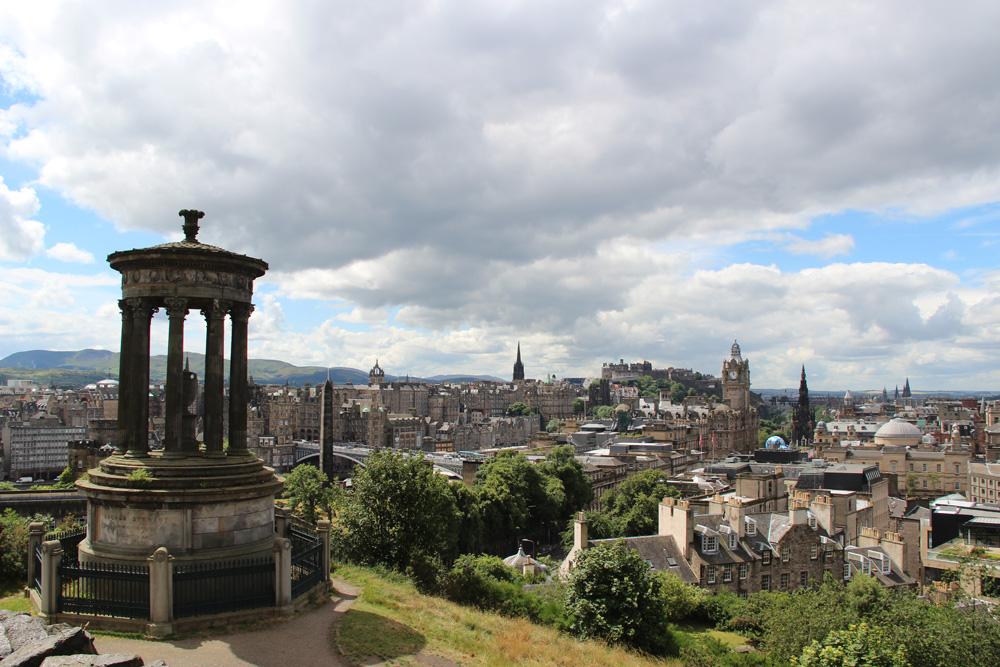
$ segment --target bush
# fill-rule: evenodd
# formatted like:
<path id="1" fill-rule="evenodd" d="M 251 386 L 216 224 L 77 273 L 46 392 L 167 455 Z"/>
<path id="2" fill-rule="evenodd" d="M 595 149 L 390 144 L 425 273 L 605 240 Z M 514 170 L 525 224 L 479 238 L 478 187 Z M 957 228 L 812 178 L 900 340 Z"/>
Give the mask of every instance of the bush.
<path id="1" fill-rule="evenodd" d="M 712 627 L 726 627 L 731 620 L 739 615 L 745 603 L 740 598 L 730 591 L 726 590 L 721 590 L 713 594 L 704 595 L 693 615 Z"/>

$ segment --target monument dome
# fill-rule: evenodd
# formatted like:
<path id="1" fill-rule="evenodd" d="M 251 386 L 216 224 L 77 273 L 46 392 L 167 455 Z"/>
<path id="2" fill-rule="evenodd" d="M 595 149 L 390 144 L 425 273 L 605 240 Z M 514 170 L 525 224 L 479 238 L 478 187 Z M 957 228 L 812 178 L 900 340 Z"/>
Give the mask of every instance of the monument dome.
<path id="1" fill-rule="evenodd" d="M 876 445 L 909 445 L 914 446 L 919 445 L 923 434 L 921 430 L 903 419 L 895 418 L 885 423 L 876 430 L 874 437 Z"/>

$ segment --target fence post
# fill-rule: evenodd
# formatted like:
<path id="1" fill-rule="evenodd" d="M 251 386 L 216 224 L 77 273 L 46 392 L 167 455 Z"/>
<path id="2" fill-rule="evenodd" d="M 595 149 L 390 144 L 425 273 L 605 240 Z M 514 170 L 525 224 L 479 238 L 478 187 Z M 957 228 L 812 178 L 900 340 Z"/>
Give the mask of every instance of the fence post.
<path id="1" fill-rule="evenodd" d="M 40 616 L 47 619 L 59 613 L 58 607 L 60 588 L 60 579 L 58 570 L 60 565 L 63 551 L 58 540 L 43 542 L 41 546 L 42 556 L 42 571 L 40 605 Z"/>
<path id="2" fill-rule="evenodd" d="M 173 633 L 173 560 L 165 547 L 160 547 L 147 560 L 149 567 L 150 620 L 149 631 L 152 636 L 162 637 Z"/>
<path id="3" fill-rule="evenodd" d="M 291 594 L 291 540 L 275 536 L 273 549 L 275 570 L 275 605 L 280 614 L 290 614 L 294 612 Z"/>
<path id="4" fill-rule="evenodd" d="M 35 550 L 42 543 L 46 531 L 44 523 L 40 522 L 30 522 L 29 527 L 28 556 L 27 585 L 28 590 L 34 588 L 34 582 L 40 573 L 36 571 Z"/>
<path id="5" fill-rule="evenodd" d="M 291 512 L 287 508 L 275 506 L 275 531 L 278 537 L 284 538 L 288 538 L 289 528 L 291 521 Z"/>
<path id="6" fill-rule="evenodd" d="M 323 581 L 325 585 L 325 592 L 331 589 L 331 528 L 331 522 L 328 520 L 319 520 L 317 523 L 317 529 L 323 544 L 322 559 L 323 577 Z"/>

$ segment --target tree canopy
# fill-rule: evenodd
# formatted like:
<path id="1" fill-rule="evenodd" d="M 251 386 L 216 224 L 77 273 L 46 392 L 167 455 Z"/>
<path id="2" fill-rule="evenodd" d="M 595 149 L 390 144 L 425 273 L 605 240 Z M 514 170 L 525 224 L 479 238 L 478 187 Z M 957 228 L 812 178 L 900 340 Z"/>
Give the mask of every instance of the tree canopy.
<path id="1" fill-rule="evenodd" d="M 315 466 L 304 464 L 297 466 L 284 476 L 285 481 L 284 496 L 288 503 L 290 509 L 301 512 L 304 519 L 310 523 L 314 523 L 318 519 L 318 510 L 323 509 L 328 512 L 332 509 L 333 499 L 333 490 L 326 487 L 328 481 L 327 476 Z"/>

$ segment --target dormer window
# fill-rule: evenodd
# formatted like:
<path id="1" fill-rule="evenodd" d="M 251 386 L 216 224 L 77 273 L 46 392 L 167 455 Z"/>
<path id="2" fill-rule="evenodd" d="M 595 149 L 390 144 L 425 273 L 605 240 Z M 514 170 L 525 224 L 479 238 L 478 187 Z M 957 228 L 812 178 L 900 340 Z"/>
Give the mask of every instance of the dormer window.
<path id="1" fill-rule="evenodd" d="M 736 533 L 729 533 L 729 549 L 737 549 L 737 542 L 738 538 Z"/>
<path id="2" fill-rule="evenodd" d="M 808 518 L 808 523 L 809 527 L 815 529 L 817 525 L 817 520 L 815 516 L 809 513 Z"/>
<path id="3" fill-rule="evenodd" d="M 709 553 L 715 553 L 718 549 L 718 537 L 709 535 L 704 535 L 703 540 L 703 548 L 704 552 Z"/>
<path id="4" fill-rule="evenodd" d="M 883 574 L 891 574 L 891 560 L 887 557 L 883 559 L 881 565 L 882 565 L 881 569 Z"/>
<path id="5" fill-rule="evenodd" d="M 757 529 L 756 522 L 752 519 L 747 519 L 746 525 L 746 529 L 747 535 L 757 535 Z"/>

